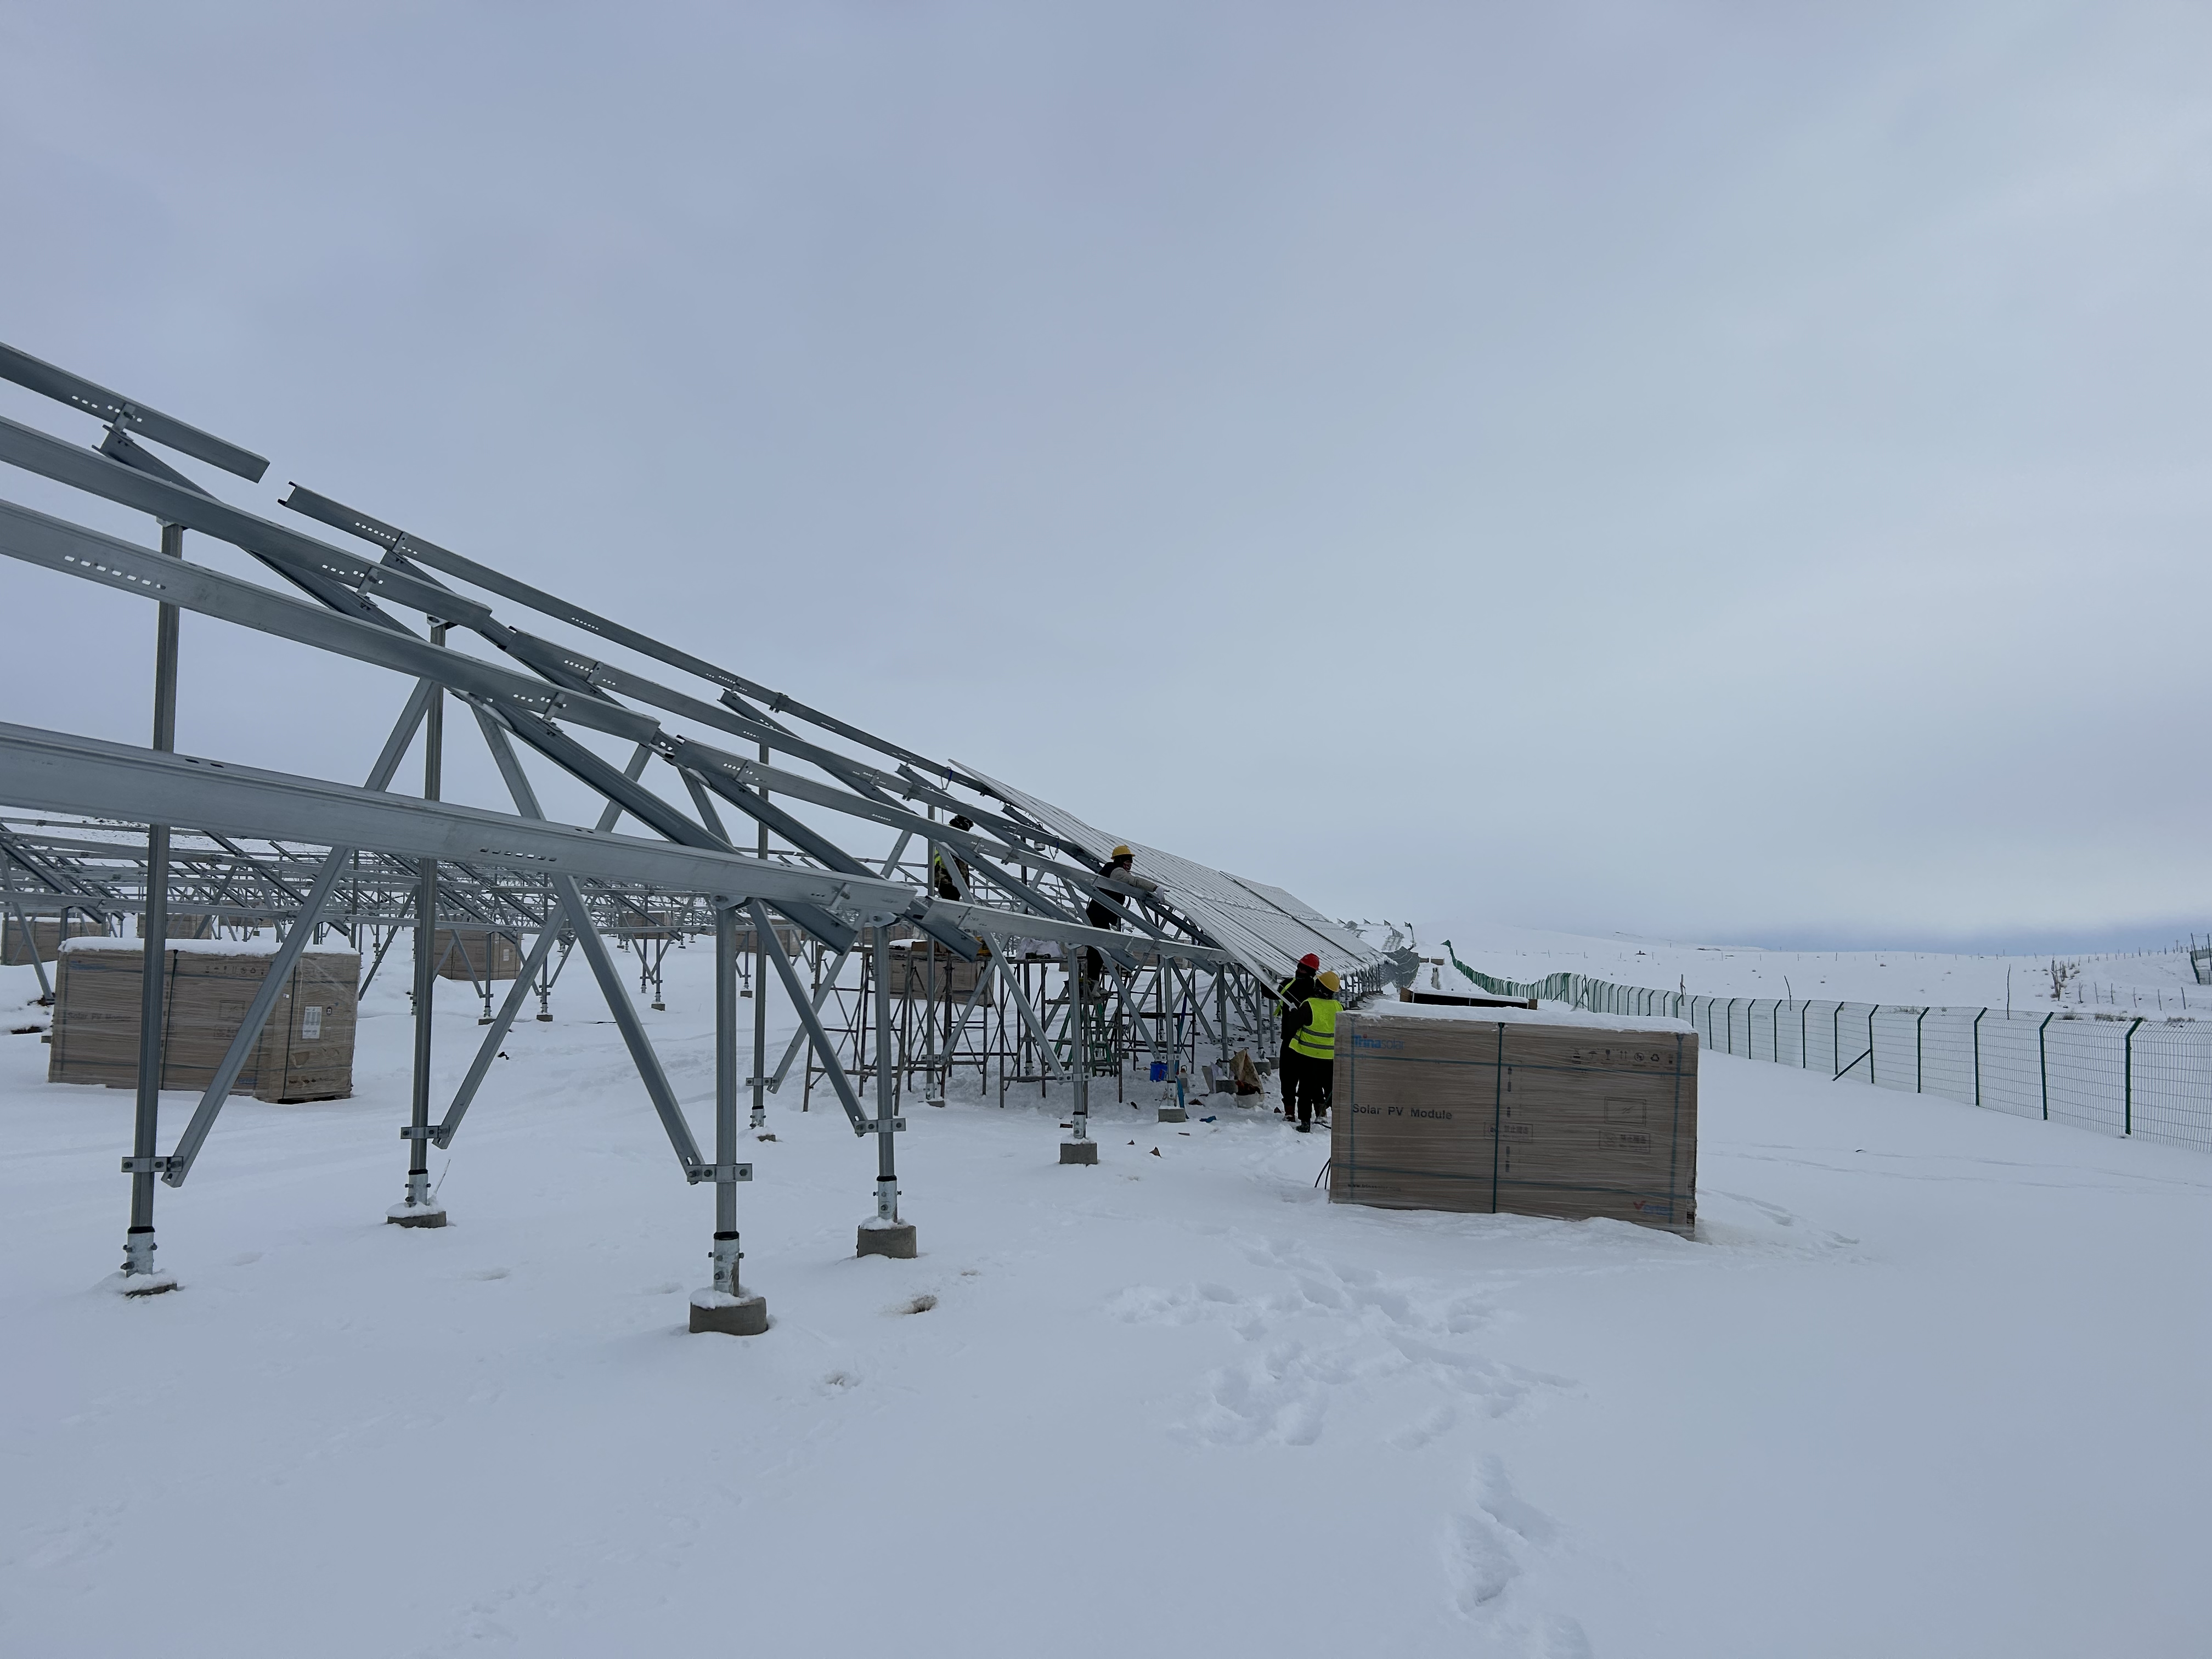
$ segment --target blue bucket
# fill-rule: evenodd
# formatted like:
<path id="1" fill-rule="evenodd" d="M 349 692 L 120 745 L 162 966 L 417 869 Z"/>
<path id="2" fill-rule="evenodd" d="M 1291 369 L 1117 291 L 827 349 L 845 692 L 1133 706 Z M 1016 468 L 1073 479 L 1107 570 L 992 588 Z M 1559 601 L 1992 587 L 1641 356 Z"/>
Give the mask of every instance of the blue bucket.
<path id="1" fill-rule="evenodd" d="M 1166 1080 L 1169 1067 L 1166 1062 L 1155 1060 L 1150 1063 L 1150 1081 L 1158 1083 Z"/>

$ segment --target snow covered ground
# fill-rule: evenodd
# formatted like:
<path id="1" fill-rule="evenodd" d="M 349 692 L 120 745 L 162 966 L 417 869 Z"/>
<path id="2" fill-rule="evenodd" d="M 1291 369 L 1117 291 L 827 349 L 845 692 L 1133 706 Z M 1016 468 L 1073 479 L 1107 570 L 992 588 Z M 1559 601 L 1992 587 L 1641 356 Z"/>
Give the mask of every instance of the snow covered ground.
<path id="1" fill-rule="evenodd" d="M 1170 1127 L 1143 1104 L 1103 1109 L 1099 1168 L 1059 1167 L 1057 1115 L 1029 1092 L 914 1110 L 901 1166 L 919 1260 L 853 1259 L 873 1161 L 839 1115 L 778 1103 L 744 1198 L 747 1275 L 776 1322 L 756 1340 L 685 1334 L 685 1291 L 706 1279 L 711 1198 L 685 1186 L 617 1041 L 572 975 L 550 1024 L 520 1026 L 449 1158 L 443 1232 L 384 1226 L 401 1183 L 407 1025 L 397 990 L 372 993 L 354 1100 L 290 1108 L 234 1099 L 185 1189 L 161 1191 L 161 1260 L 186 1288 L 131 1304 L 95 1290 L 120 1249 L 129 1098 L 46 1083 L 36 1036 L 0 1036 L 0 1654 L 348 1655 L 670 1653 L 1036 1655 L 2168 1656 L 2212 1650 L 2203 1495 L 2212 1474 L 2212 1159 L 1719 1057 L 1705 1063 L 1698 1239 L 1611 1224 L 1332 1207 L 1313 1185 L 1327 1144 L 1251 1109 Z M 704 953 L 672 955 L 667 1012 L 647 1015 L 700 1126 L 711 1083 Z M 456 1075 L 477 1028 L 459 996 L 441 1039 Z M 8 1006 L 31 994 L 27 969 L 6 969 Z"/>
<path id="2" fill-rule="evenodd" d="M 2114 955 L 1975 956 L 1910 951 L 1805 951 L 1662 941 L 1622 934 L 1602 938 L 1479 923 L 1417 926 L 1422 955 L 1440 956 L 1446 938 L 1468 965 L 1497 975 L 1534 981 L 1555 971 L 1573 971 L 1617 982 L 1709 995 L 1836 1000 L 1917 1006 L 2051 1007 L 2052 961 L 2078 964 L 2080 975 L 2067 985 L 2065 1006 L 2104 1006 L 2171 1016 L 2185 1012 L 2212 1018 L 2212 986 L 2197 986 L 2185 950 Z"/>

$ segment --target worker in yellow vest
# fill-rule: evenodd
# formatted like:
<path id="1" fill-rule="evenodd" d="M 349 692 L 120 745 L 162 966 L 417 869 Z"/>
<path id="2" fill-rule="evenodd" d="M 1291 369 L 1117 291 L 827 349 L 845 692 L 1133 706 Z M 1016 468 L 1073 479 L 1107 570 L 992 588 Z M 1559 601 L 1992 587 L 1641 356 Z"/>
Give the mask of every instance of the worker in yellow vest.
<path id="1" fill-rule="evenodd" d="M 939 847 L 932 855 L 931 872 L 934 891 L 939 897 L 949 901 L 963 901 L 970 898 L 971 868 L 965 860 L 945 847 Z M 950 822 L 950 828 L 962 831 L 973 831 L 973 822 L 963 815 L 956 815 Z M 957 866 L 957 879 L 947 864 L 948 856 L 951 866 Z"/>
<path id="2" fill-rule="evenodd" d="M 1288 1079 L 1296 1103 L 1298 1133 L 1310 1133 L 1314 1115 L 1328 1112 L 1332 1091 L 1335 1027 L 1343 1006 L 1338 999 L 1341 981 L 1334 971 L 1319 975 L 1315 994 L 1310 995 L 1285 1019 L 1293 1029 L 1289 1050 L 1296 1068 Z"/>

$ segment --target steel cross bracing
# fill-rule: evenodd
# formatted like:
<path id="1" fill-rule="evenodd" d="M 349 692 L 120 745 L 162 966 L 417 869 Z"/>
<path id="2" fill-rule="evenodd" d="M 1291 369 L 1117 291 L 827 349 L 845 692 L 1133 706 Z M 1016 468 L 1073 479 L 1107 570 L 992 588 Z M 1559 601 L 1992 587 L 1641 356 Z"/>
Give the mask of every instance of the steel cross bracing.
<path id="1" fill-rule="evenodd" d="M 416 934 L 417 1067 L 406 1220 L 431 1223 L 421 1152 L 447 1140 L 533 975 L 543 1002 L 552 945 L 582 947 L 690 1179 L 717 1184 L 716 1290 L 735 1294 L 734 1188 L 750 1173 L 730 1157 L 734 1034 L 718 1033 L 717 1150 L 711 1164 L 698 1151 L 601 941 L 634 939 L 649 984 L 672 939 L 713 934 L 728 969 L 735 915 L 750 915 L 759 967 L 773 962 L 801 1018 L 809 1073 L 826 1077 L 860 1133 L 878 1137 L 876 1225 L 896 1224 L 896 1076 L 930 1075 L 939 1098 L 953 1066 L 998 1051 L 1045 1074 L 1088 1075 L 1091 1040 L 1074 1041 L 1075 998 L 1048 992 L 1049 952 L 1098 951 L 1117 1066 L 1133 1048 L 1195 1060 L 1201 1032 L 1226 1060 L 1233 1037 L 1260 1045 L 1285 941 L 1310 934 L 1351 981 L 1372 978 L 1374 953 L 1285 894 L 1146 850 L 1159 892 L 1142 894 L 1097 874 L 1105 840 L 1079 820 L 973 771 L 924 755 L 296 484 L 280 504 L 371 545 L 374 557 L 355 553 L 225 501 L 143 447 L 149 441 L 257 482 L 268 465 L 252 453 L 15 349 L 0 346 L 0 375 L 107 422 L 95 448 L 0 418 L 0 460 L 155 519 L 161 551 L 0 501 L 0 554 L 155 602 L 164 621 L 155 748 L 144 750 L 23 727 L 0 727 L 0 802 L 111 823 L 10 822 L 0 827 L 0 892 L 15 919 L 76 911 L 112 930 L 138 913 L 164 933 L 172 910 L 200 928 L 276 927 L 287 936 L 277 963 L 327 927 L 346 932 L 375 963 L 403 928 Z M 182 609 L 399 673 L 411 692 L 363 789 L 164 752 L 173 702 L 174 617 Z M 427 1121 L 428 927 L 466 924 L 510 933 L 531 961 L 440 1125 Z M 157 1031 L 146 1046 L 127 1273 L 151 1285 L 151 1179 L 180 1182 L 222 1101 L 210 1089 L 177 1157 L 151 1152 Z M 514 813 L 439 801 L 447 698 L 469 707 L 514 798 Z M 514 625 L 455 581 L 705 682 L 704 697 Z M 583 782 L 605 805 L 590 831 L 544 821 L 515 745 Z M 853 1006 L 846 1053 L 821 1018 L 865 929 L 872 930 L 873 1023 Z M 925 942 L 928 987 L 893 1019 L 884 1006 L 888 928 Z M 305 598 L 226 575 L 186 558 L 185 532 L 236 545 Z M 778 802 L 835 812 L 901 841 L 881 867 Z M 934 992 L 938 961 L 981 965 L 960 1008 Z M 763 905 L 799 928 L 813 984 L 803 988 Z M 629 766 L 618 769 L 568 733 L 573 726 L 635 744 Z M 422 795 L 392 793 L 393 775 L 421 732 Z M 752 1072 L 756 1120 L 771 1082 L 757 1019 Z M 848 1066 L 878 1081 L 876 1112 L 860 1109 Z M 739 853 L 721 809 L 752 821 L 757 846 Z M 657 793 L 643 778 L 654 759 L 677 772 L 678 793 Z M 939 896 L 931 874 L 957 858 L 959 897 Z M 1095 900 L 1127 931 L 1093 929 L 1082 913 Z M 491 659 L 455 648 L 454 629 L 496 647 Z M 158 956 L 149 959 L 149 1007 L 157 1006 Z M 627 816 L 654 838 L 612 834 Z"/>

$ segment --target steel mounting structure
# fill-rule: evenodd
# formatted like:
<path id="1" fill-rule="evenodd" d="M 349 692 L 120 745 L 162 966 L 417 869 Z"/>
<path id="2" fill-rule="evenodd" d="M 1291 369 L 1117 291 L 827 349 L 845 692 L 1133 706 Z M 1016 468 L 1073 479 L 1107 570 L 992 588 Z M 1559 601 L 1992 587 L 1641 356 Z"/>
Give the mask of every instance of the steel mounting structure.
<path id="1" fill-rule="evenodd" d="M 750 1089 L 753 1128 L 802 1048 L 860 1136 L 876 1139 L 875 1207 L 860 1236 L 901 1226 L 896 1147 L 907 1079 L 923 1073 L 940 1099 L 979 1006 L 1042 1079 L 1066 1079 L 1076 1138 L 1085 1139 L 1097 1031 L 1117 1073 L 1133 1034 L 1179 1063 L 1200 1044 L 1261 1043 L 1276 987 L 1310 950 L 1360 995 L 1396 976 L 1395 959 L 1284 891 L 1139 845 L 1152 891 L 1102 873 L 1115 837 L 977 769 L 926 755 L 296 483 L 277 505 L 369 550 L 362 552 L 232 503 L 148 448 L 149 444 L 256 484 L 269 465 L 259 455 L 3 344 L 0 376 L 100 422 L 90 446 L 0 416 L 0 461 L 153 520 L 155 549 L 0 499 L 0 555 L 134 596 L 155 606 L 153 740 L 144 748 L 8 724 L 0 733 L 0 903 L 18 930 L 45 916 L 167 939 L 173 911 L 202 929 L 272 927 L 282 936 L 259 994 L 172 1150 L 158 1149 L 163 952 L 146 953 L 123 1288 L 137 1293 L 173 1285 L 154 1264 L 156 1184 L 183 1185 L 301 951 L 331 928 L 351 936 L 374 975 L 401 932 L 413 935 L 414 1046 L 404 1191 L 392 1219 L 438 1225 L 427 1153 L 449 1145 L 530 988 L 545 996 L 554 951 L 582 956 L 688 1182 L 714 1187 L 712 1291 L 738 1296 L 739 1093 Z M 398 718 L 359 787 L 174 752 L 179 617 L 185 611 L 395 674 Z M 713 938 L 717 960 L 713 1155 L 701 1149 L 606 941 Z M 464 925 L 508 932 L 526 958 L 513 990 L 488 1024 L 464 1083 L 435 1110 L 432 1038 L 438 929 Z M 447 708 L 466 709 L 510 797 L 511 811 L 442 800 Z M 547 818 L 525 757 L 581 784 L 601 809 L 589 829 Z M 187 533 L 241 550 L 281 585 L 245 580 L 187 557 Z M 773 981 L 801 1027 L 771 1076 L 764 1006 Z M 740 1066 L 739 980 L 751 991 L 751 1065 Z M 825 1020 L 850 963 L 859 973 L 858 1001 Z M 605 759 L 578 732 L 630 745 L 626 766 Z M 420 793 L 392 789 L 420 738 Z M 568 644 L 517 625 L 525 616 L 581 637 Z M 974 985 L 962 998 L 936 989 L 968 963 Z M 857 849 L 889 835 L 890 855 Z"/>

